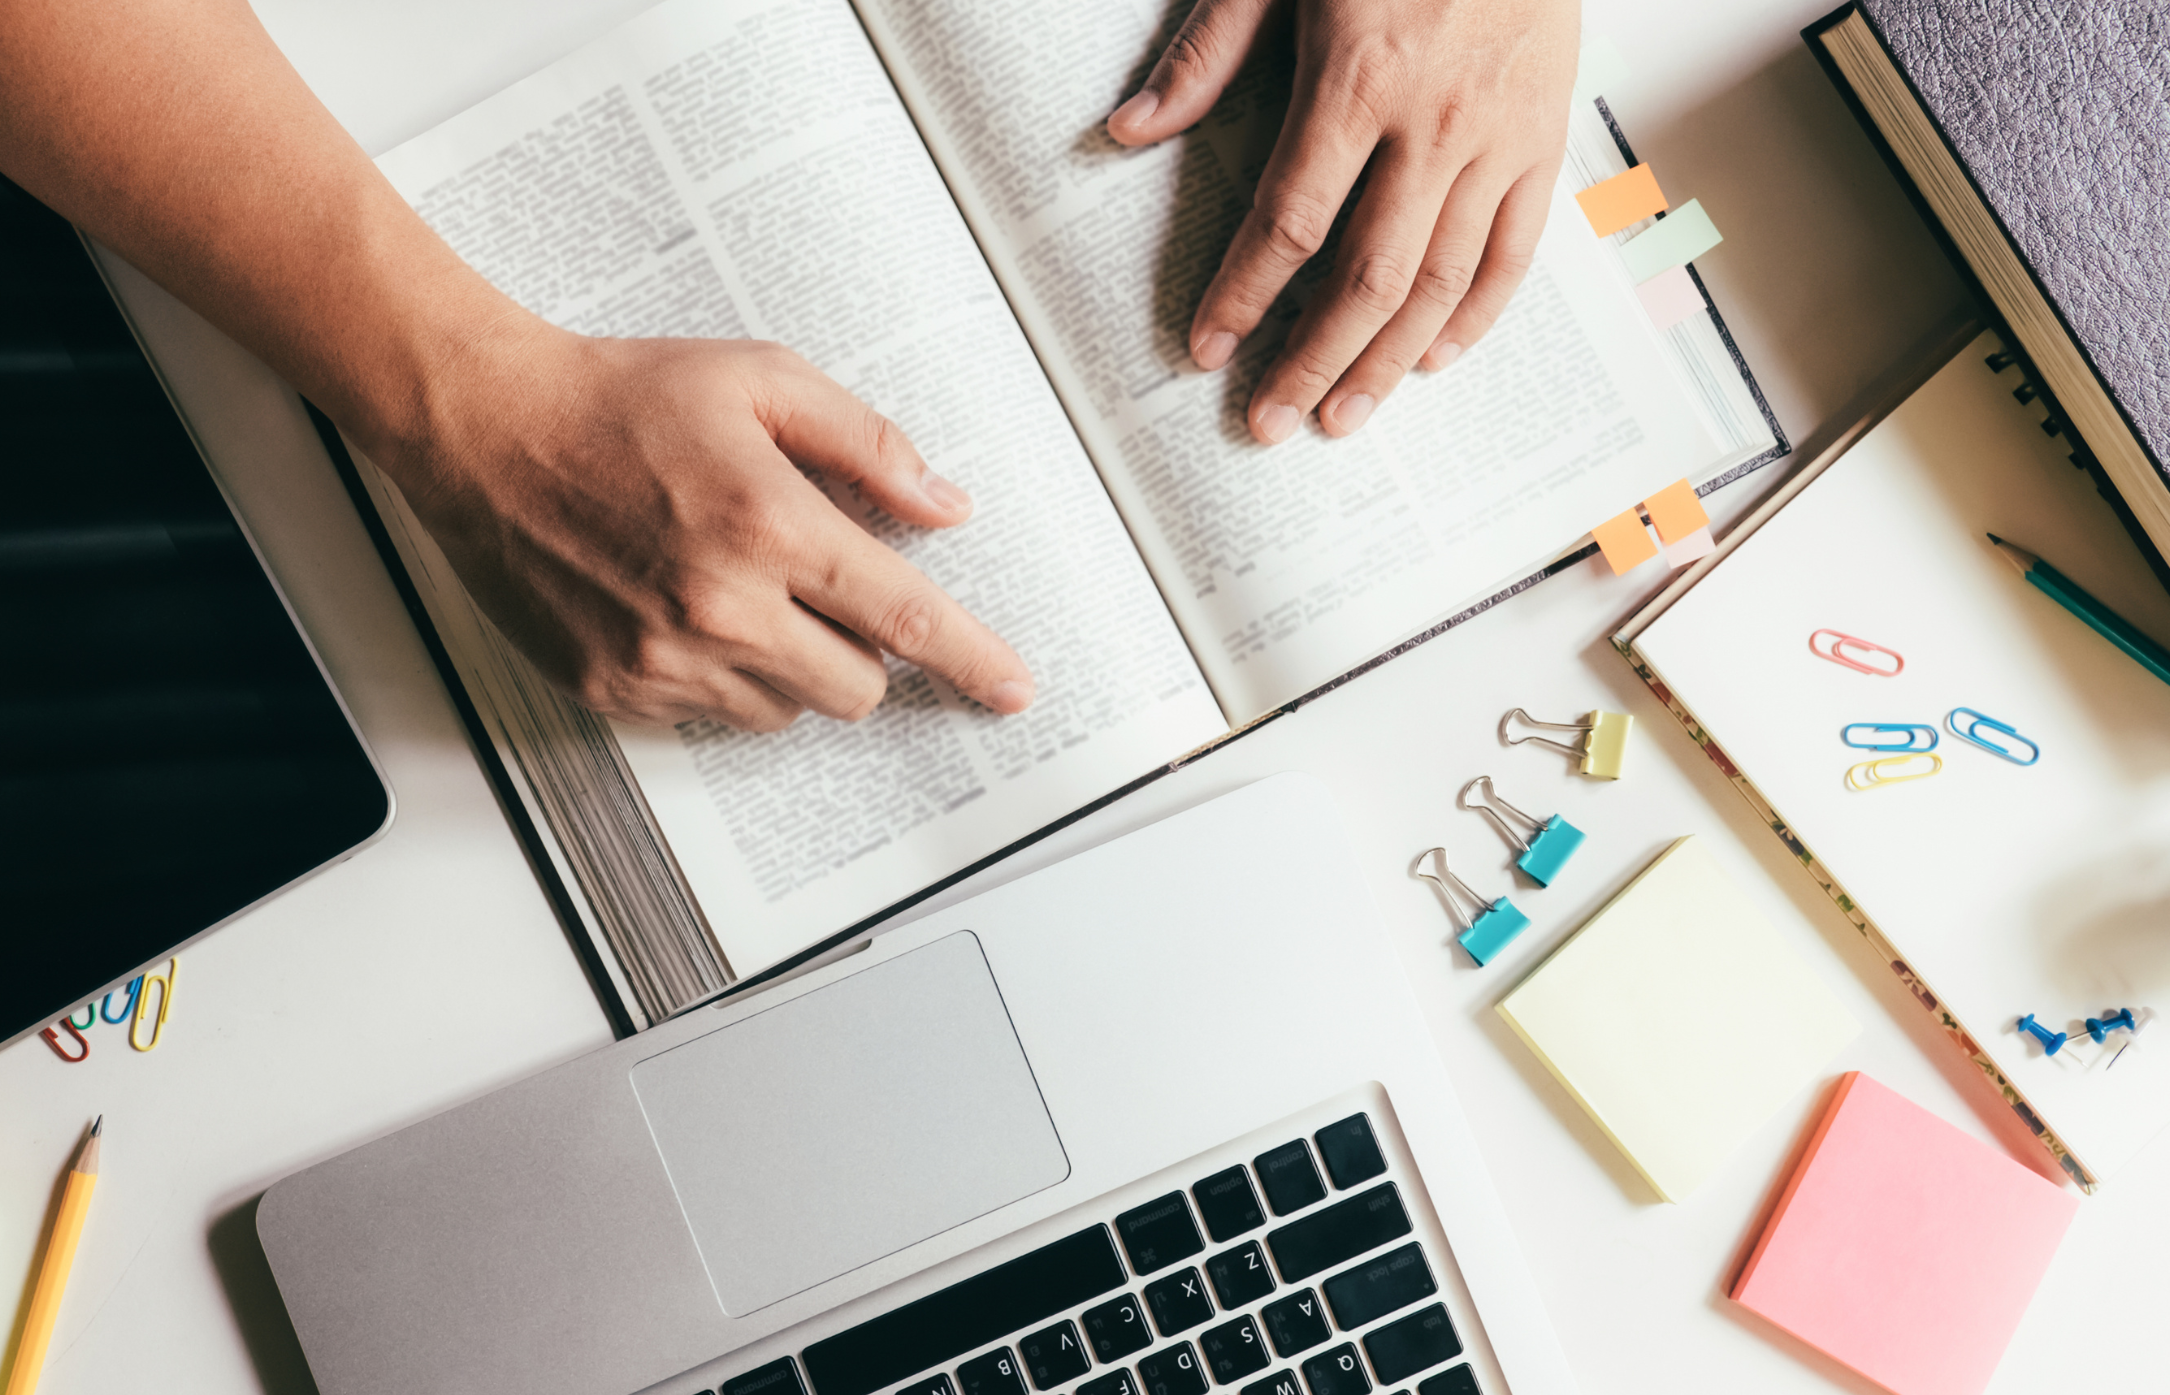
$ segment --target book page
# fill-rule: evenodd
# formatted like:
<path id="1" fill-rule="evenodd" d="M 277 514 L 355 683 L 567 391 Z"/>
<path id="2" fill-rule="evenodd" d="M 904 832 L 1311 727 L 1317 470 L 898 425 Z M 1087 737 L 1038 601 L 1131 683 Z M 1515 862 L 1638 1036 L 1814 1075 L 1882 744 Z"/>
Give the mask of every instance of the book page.
<path id="1" fill-rule="evenodd" d="M 808 714 L 781 735 L 749 736 L 704 720 L 673 730 L 614 729 L 627 761 L 734 970 L 754 973 L 1226 731 L 1206 685 L 853 13 L 843 0 L 670 0 L 571 56 L 381 159 L 381 168 L 457 251 L 514 298 L 557 324 L 589 334 L 754 337 L 782 341 L 902 425 L 936 470 L 971 492 L 978 509 L 967 525 L 941 532 L 902 527 L 834 488 L 835 500 L 1007 639 L 1034 670 L 1040 697 L 1025 715 L 997 718 L 922 671 L 892 661 L 888 699 L 856 726 Z"/>
<path id="2" fill-rule="evenodd" d="M 1288 296 L 1225 372 L 1207 375 L 1190 367 L 1186 343 L 1192 314 L 1244 214 L 1281 122 L 1289 76 L 1268 69 L 1239 80 L 1199 128 L 1150 150 L 1123 150 L 1104 134 L 1104 117 L 1147 73 L 1169 34 L 1158 0 L 860 0 L 860 10 L 1059 390 L 1231 722 L 1238 723 L 1337 677 L 1380 651 L 1537 569 L 1591 527 L 1684 475 L 1701 482 L 1733 461 L 1674 377 L 1616 256 L 1593 236 L 1562 181 L 1537 264 L 1491 335 L 1443 373 L 1412 375 L 1356 436 L 1334 442 L 1310 426 L 1277 448 L 1253 444 L 1243 423 L 1250 392 L 1293 321 L 1300 297 Z"/>

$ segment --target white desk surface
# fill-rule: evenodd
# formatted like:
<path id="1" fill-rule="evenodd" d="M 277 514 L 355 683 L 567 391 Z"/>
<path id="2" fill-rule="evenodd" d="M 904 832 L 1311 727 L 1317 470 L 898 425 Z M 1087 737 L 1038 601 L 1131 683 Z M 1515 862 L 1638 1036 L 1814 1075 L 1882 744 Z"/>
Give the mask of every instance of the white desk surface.
<path id="1" fill-rule="evenodd" d="M 385 840 L 244 918 L 186 954 L 167 1044 L 138 1056 L 101 1025 L 88 1065 L 62 1066 L 35 1037 L 0 1056 L 0 1292 L 25 1295 L 40 1226 L 71 1145 L 91 1112 L 108 1114 L 107 1165 L 44 1380 L 49 1394 L 312 1389 L 249 1226 L 249 1201 L 286 1171 L 608 1040 L 605 1022 L 500 813 L 393 589 L 290 395 L 262 367 L 153 287 L 125 290 L 229 488 L 391 775 L 400 814 Z M 1655 583 L 1654 568 L 1617 581 L 1591 565 L 1557 579 L 1027 853 L 1004 877 L 1278 770 L 1307 769 L 1333 787 L 1368 859 L 1377 901 L 1429 1008 L 1437 1039 L 1571 1358 L 1590 1392 L 1872 1390 L 1866 1383 L 1735 1309 L 1723 1296 L 1824 1091 L 1798 1098 L 1687 1204 L 1661 1205 L 1490 1011 L 1499 993 L 1675 834 L 1699 833 L 1867 1027 L 1831 1070 L 1862 1068 L 1956 1124 L 2033 1162 L 2037 1151 L 1899 986 L 1603 642 Z M 1699 266 L 1790 434 L 1813 445 L 1877 375 L 1927 344 L 1962 301 L 1958 284 L 1797 36 L 1825 0 L 1588 0 L 1587 28 L 1613 38 L 1635 69 L 1613 105 L 1675 198 L 1699 197 L 1729 238 Z M 374 152 L 424 129 L 642 8 L 645 0 L 256 0 L 273 33 L 343 121 Z M 2085 1204 L 1991 1387 L 2001 1392 L 2151 1387 L 2160 1380 L 2160 1316 L 2170 1304 L 2170 1142 L 2161 1140 Z M 1553 890 L 1515 893 L 1537 924 L 1503 962 L 1478 971 L 1450 950 L 1442 910 L 1407 868 L 1418 849 L 1446 840 L 1491 888 L 1507 889 L 1496 836 L 1451 801 L 1463 780 L 1488 771 L 1526 807 L 1565 813 L 1592 836 L 1575 874 Z M 1569 776 L 1564 758 L 1497 747 L 1494 723 L 1512 705 L 1564 716 L 1602 705 L 1637 715 L 1628 778 L 1610 786 Z M 1779 481 L 1776 468 L 1727 494 L 1725 518 Z M 1682 1022 L 1682 1050 L 1725 1050 Z"/>

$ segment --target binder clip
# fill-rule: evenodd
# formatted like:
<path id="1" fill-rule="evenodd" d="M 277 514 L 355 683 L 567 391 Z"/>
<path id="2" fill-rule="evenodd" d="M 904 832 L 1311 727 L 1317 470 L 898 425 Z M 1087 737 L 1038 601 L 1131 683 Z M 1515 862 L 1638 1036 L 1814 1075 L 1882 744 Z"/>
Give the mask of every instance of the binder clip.
<path id="1" fill-rule="evenodd" d="M 2044 1046 L 2045 1056 L 2055 1056 L 2065 1045 L 2068 1040 L 2067 1033 L 2054 1032 L 2038 1023 L 2032 1013 L 2022 1016 L 2017 1025 L 2018 1030 L 2034 1037 Z"/>
<path id="2" fill-rule="evenodd" d="M 1497 795 L 1489 776 L 1479 776 L 1464 786 L 1457 796 L 1457 806 L 1488 816 L 1508 840 L 1522 852 L 1514 864 L 1541 886 L 1550 884 L 1587 836 L 1557 815 L 1542 821 L 1516 808 Z M 1526 839 L 1503 817 L 1502 810 L 1528 827 L 1531 835 Z M 1472 804 L 1467 801 L 1471 790 L 1484 785 L 1486 803 Z"/>
<path id="3" fill-rule="evenodd" d="M 1533 741 L 1580 760 L 1580 773 L 1603 779 L 1618 779 L 1622 771 L 1626 740 L 1633 721 L 1631 715 L 1593 710 L 1585 721 L 1573 723 L 1555 723 L 1536 720 L 1519 707 L 1511 710 L 1500 720 L 1499 733 L 1503 743 L 1509 747 Z M 1537 735 L 1512 736 L 1509 731 L 1510 723 L 1518 718 L 1526 725 L 1547 730 L 1581 732 L 1579 744 L 1573 746 Z"/>
<path id="4" fill-rule="evenodd" d="M 1455 939 L 1479 966 L 1485 965 L 1531 924 L 1527 916 L 1518 910 L 1506 896 L 1487 902 L 1450 870 L 1444 847 L 1435 847 L 1420 855 L 1415 874 L 1440 886 L 1453 919 L 1464 926 Z M 1437 854 L 1439 874 L 1423 870 L 1423 859 Z M 1473 915 L 1463 909 L 1465 904 L 1477 907 Z"/>
<path id="5" fill-rule="evenodd" d="M 2030 766 L 2038 761 L 2041 753 L 2038 745 L 2008 725 L 1970 708 L 1959 707 L 1947 714 L 1947 724 L 1954 735 L 1977 747 L 2018 765 Z M 2023 759 L 2015 746 L 1996 741 L 1982 735 L 1984 731 L 1994 732 L 2027 749 L 2028 755 Z"/>

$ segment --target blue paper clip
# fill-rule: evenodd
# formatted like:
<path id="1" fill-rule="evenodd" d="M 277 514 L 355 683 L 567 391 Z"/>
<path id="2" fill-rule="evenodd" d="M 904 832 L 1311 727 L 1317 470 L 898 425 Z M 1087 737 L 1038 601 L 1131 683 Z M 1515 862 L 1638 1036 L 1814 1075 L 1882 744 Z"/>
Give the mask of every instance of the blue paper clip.
<path id="1" fill-rule="evenodd" d="M 1549 885 L 1587 836 L 1557 815 L 1541 821 L 1514 807 L 1498 795 L 1489 776 L 1478 776 L 1462 788 L 1457 797 L 1457 806 L 1480 813 L 1491 819 L 1507 839 L 1522 852 L 1515 865 L 1541 885 Z M 1518 819 L 1532 831 L 1526 840 L 1502 815 L 1502 810 Z M 1486 804 L 1472 804 L 1467 801 L 1471 790 L 1484 785 Z"/>
<path id="2" fill-rule="evenodd" d="M 1925 752 L 1935 749 L 1940 742 L 1935 726 L 1925 724 L 1851 723 L 1841 729 L 1841 740 L 1845 745 L 1858 749 L 1882 752 Z M 1904 733 L 1904 739 L 1899 741 L 1879 740 L 1875 738 Z M 1857 739 L 1854 732 L 1867 732 L 1869 739 Z"/>
<path id="3" fill-rule="evenodd" d="M 2017 1024 L 2019 1030 L 2035 1037 L 2044 1047 L 2046 1056 L 2055 1056 L 2068 1041 L 2067 1033 L 2053 1032 L 2037 1022 L 2033 1014 L 2026 1014 Z"/>
<path id="4" fill-rule="evenodd" d="M 1485 965 L 1527 928 L 1531 921 L 1504 896 L 1488 903 L 1449 869 L 1444 847 L 1436 847 L 1419 856 L 1416 875 L 1432 881 L 1442 889 L 1453 918 L 1464 926 L 1456 940 L 1479 966 Z M 1437 875 L 1423 870 L 1423 859 L 1435 854 L 1438 858 L 1440 871 Z M 1464 910 L 1464 901 L 1478 908 L 1473 915 Z"/>
<path id="5" fill-rule="evenodd" d="M 2128 1007 L 2112 1012 L 2106 1011 L 2106 1015 L 2100 1019 L 2091 1017 L 2084 1020 L 2088 1035 L 2098 1044 L 2102 1044 L 2110 1030 L 2123 1029 L 2133 1033 L 2137 1030 L 2133 1010 Z"/>
<path id="6" fill-rule="evenodd" d="M 1947 724 L 1952 733 L 1971 744 L 2018 765 L 2030 766 L 2040 758 L 2039 746 L 2010 726 L 1972 709 L 1961 707 L 1952 710 L 1947 716 Z M 1998 733 L 2025 746 L 2031 753 L 2023 759 L 2010 747 L 1985 738 L 1979 734 L 1984 729 Z M 1960 720 L 1963 714 L 1968 720 L 1963 726 Z"/>

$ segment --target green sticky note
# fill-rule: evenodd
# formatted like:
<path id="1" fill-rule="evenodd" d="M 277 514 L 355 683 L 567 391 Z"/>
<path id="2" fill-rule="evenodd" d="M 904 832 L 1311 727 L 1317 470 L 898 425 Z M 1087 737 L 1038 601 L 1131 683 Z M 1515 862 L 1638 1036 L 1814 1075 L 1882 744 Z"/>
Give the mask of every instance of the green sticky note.
<path id="1" fill-rule="evenodd" d="M 1621 246 L 1620 253 L 1633 280 L 1639 284 L 1675 267 L 1682 266 L 1719 244 L 1722 236 L 1697 200 L 1691 199 L 1664 216 L 1653 226 Z"/>
<path id="2" fill-rule="evenodd" d="M 1609 38 L 1597 36 L 1584 45 L 1579 54 L 1578 70 L 1573 96 L 1575 102 L 1586 102 L 1598 97 L 1617 95 L 1618 88 L 1628 77 L 1628 64 Z"/>

